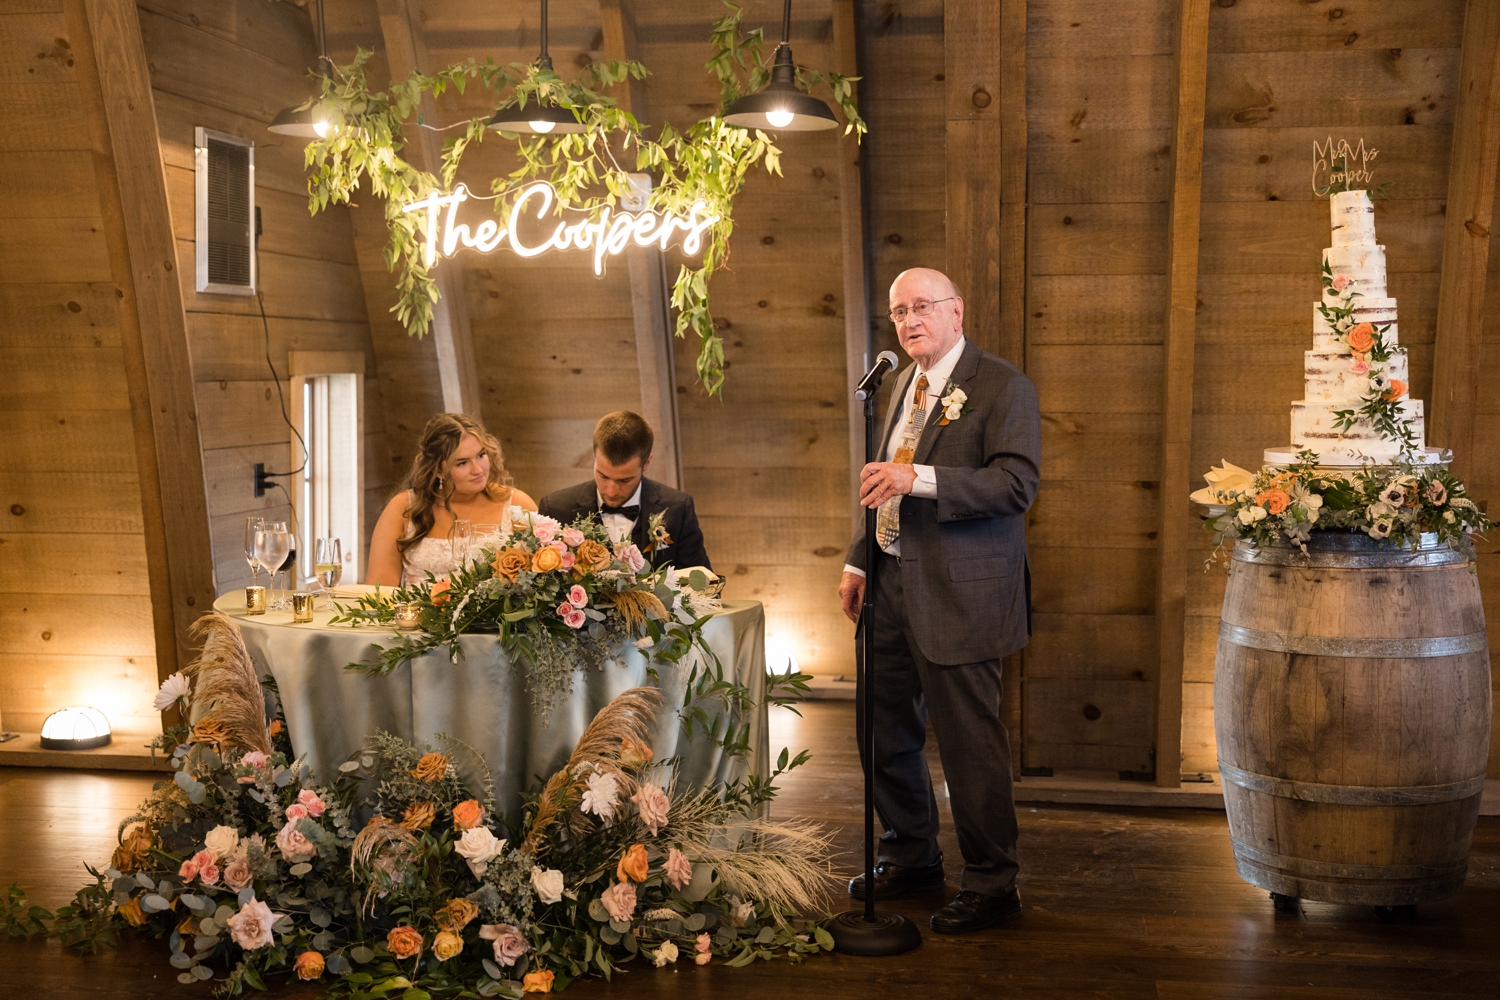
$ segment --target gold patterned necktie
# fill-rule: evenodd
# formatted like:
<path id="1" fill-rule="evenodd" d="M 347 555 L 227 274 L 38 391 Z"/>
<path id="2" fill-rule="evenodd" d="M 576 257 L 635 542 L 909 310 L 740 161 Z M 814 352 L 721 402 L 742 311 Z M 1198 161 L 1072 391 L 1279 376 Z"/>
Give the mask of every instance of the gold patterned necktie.
<path id="1" fill-rule="evenodd" d="M 927 418 L 926 397 L 929 383 L 925 373 L 919 375 L 915 385 L 910 415 L 903 429 L 901 438 L 892 462 L 896 464 L 911 464 Z M 902 496 L 897 495 L 882 503 L 877 512 L 877 539 L 882 549 L 889 552 L 899 538 L 899 513 Z"/>

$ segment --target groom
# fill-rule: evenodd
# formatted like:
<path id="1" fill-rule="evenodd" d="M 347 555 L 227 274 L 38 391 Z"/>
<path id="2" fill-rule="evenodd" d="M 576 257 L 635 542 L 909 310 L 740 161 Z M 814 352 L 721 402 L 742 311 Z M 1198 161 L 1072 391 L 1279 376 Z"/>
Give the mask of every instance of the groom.
<path id="1" fill-rule="evenodd" d="M 598 420 L 593 437 L 593 481 L 544 495 L 538 503 L 540 513 L 567 525 L 585 514 L 597 513 L 614 544 L 636 544 L 654 568 L 669 564 L 682 569 L 697 566 L 711 569 L 691 496 L 645 477 L 654 444 L 653 430 L 644 418 L 632 411 L 615 411 Z"/>

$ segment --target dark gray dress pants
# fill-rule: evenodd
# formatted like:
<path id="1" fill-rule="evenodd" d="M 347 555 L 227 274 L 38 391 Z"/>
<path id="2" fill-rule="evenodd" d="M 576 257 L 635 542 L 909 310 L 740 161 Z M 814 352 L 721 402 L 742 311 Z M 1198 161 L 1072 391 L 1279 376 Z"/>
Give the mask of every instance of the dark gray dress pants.
<path id="1" fill-rule="evenodd" d="M 960 665 L 939 665 L 926 661 L 912 637 L 906 614 L 899 561 L 881 552 L 875 586 L 875 666 L 874 799 L 883 830 L 877 850 L 879 859 L 903 866 L 925 866 L 938 860 L 939 813 L 924 751 L 929 717 L 936 733 L 959 844 L 965 863 L 961 888 L 992 895 L 1006 895 L 1013 887 L 1019 866 L 1015 856 L 1018 831 L 1013 795 L 1008 734 L 1000 719 L 1002 676 L 999 659 Z M 862 677 L 857 697 L 861 758 L 865 769 L 863 731 L 865 688 Z"/>

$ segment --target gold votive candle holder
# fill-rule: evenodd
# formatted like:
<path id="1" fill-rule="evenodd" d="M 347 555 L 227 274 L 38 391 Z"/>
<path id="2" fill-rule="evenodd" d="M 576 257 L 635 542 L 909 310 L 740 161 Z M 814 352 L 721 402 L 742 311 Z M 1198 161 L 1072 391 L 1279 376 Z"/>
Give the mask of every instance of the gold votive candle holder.
<path id="1" fill-rule="evenodd" d="M 260 586 L 250 586 L 245 588 L 245 594 L 246 614 L 251 615 L 261 615 L 266 613 L 267 607 L 267 588 Z"/>
<path id="2" fill-rule="evenodd" d="M 293 619 L 295 623 L 309 623 L 313 621 L 314 613 L 314 594 L 297 592 L 292 594 L 292 601 Z"/>
<path id="3" fill-rule="evenodd" d="M 415 630 L 421 626 L 421 614 L 420 609 L 417 605 L 408 603 L 399 603 L 394 606 L 394 626 L 400 630 Z"/>

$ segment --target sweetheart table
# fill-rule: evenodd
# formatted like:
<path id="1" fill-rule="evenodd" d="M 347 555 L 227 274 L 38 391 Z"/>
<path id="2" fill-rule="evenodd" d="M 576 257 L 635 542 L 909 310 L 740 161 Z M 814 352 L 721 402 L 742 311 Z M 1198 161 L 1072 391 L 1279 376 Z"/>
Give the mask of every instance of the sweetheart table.
<path id="1" fill-rule="evenodd" d="M 461 657 L 452 662 L 444 645 L 380 677 L 344 669 L 347 664 L 372 660 L 372 645 L 392 641 L 390 629 L 329 624 L 334 612 L 320 596 L 313 622 L 296 625 L 289 610 L 248 617 L 240 589 L 219 597 L 214 608 L 235 619 L 258 673 L 274 676 L 294 752 L 305 757 L 320 781 L 332 780 L 340 764 L 361 747 L 367 735 L 382 731 L 436 747 L 439 733 L 455 738 L 482 754 L 495 783 L 498 807 L 517 814 L 522 792 L 563 765 L 593 715 L 622 691 L 648 683 L 646 657 L 627 642 L 602 670 L 579 668 L 571 694 L 554 707 L 546 726 L 531 701 L 529 690 L 495 635 L 475 634 L 460 637 Z M 678 715 L 685 694 L 687 667 L 656 666 L 664 699 L 653 743 L 656 758 L 681 757 L 677 783 L 685 788 L 769 773 L 769 739 L 765 691 L 764 612 L 760 602 L 725 600 L 723 611 L 705 624 L 703 635 L 729 675 L 752 691 L 756 707 L 747 720 L 731 712 L 735 727 L 748 721 L 751 753 L 731 758 L 696 725 L 690 738 L 683 730 Z M 453 760 L 468 781 L 476 779 L 480 766 L 460 752 Z M 703 703 L 711 719 L 723 710 L 721 702 Z"/>

